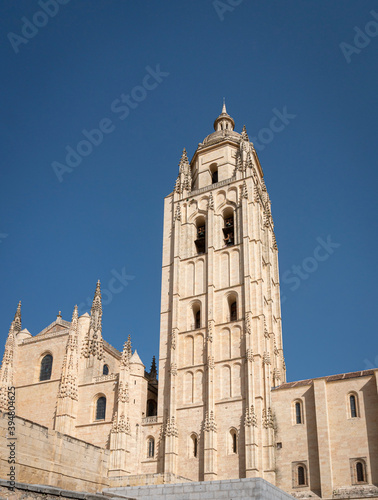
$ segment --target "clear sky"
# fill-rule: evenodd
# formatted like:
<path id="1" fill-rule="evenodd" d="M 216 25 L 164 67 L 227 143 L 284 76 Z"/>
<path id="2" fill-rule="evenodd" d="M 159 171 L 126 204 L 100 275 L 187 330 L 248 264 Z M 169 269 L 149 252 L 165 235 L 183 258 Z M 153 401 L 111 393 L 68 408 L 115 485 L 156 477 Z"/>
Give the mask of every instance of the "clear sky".
<path id="1" fill-rule="evenodd" d="M 0 95 L 2 118 L 1 122 L 0 273 L 2 296 L 0 303 L 0 331 L 1 351 L 18 302 L 22 300 L 23 325 L 34 335 L 53 322 L 61 309 L 63 318 L 70 321 L 75 303 L 84 313 L 88 296 L 92 300 L 97 278 L 104 289 L 103 336 L 119 350 L 129 334 L 148 369 L 153 355 L 158 355 L 163 198 L 173 190 L 183 146 L 191 158 L 199 142 L 212 131 L 212 123 L 221 111 L 223 97 L 240 133 L 244 123 L 259 155 L 272 204 L 280 261 L 284 344 L 288 381 L 370 368 L 378 363 L 376 306 L 377 298 L 377 171 L 378 3 L 373 1 L 288 0 L 284 1 L 230 0 L 151 1 L 101 0 L 17 0 L 4 0 L 0 5 L 2 88 Z"/>

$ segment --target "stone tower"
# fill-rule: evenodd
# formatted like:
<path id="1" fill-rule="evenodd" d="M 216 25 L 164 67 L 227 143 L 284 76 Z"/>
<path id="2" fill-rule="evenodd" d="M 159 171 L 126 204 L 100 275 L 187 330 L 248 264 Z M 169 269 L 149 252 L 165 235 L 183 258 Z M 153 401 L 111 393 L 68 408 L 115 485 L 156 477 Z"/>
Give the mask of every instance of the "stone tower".
<path id="1" fill-rule="evenodd" d="M 240 477 L 262 477 L 275 484 L 275 467 L 274 416 L 271 408 L 271 388 L 285 382 L 285 367 L 282 345 L 278 258 L 270 201 L 258 157 L 244 126 L 241 134 L 234 131 L 234 122 L 224 106 L 214 125 L 215 131 L 200 143 L 190 163 L 184 149 L 179 165 L 179 171 L 173 192 L 165 198 L 162 276 L 160 355 L 159 366 L 159 415 L 163 417 L 163 439 L 160 445 L 162 471 L 198 480 L 210 480 Z"/>

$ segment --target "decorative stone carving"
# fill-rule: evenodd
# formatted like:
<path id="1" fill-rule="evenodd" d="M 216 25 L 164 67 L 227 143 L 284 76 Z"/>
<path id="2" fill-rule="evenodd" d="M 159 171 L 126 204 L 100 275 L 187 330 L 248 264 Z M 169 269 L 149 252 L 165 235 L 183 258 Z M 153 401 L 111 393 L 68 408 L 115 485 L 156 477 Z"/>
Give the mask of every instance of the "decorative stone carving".
<path id="1" fill-rule="evenodd" d="M 271 363 L 270 356 L 269 352 L 265 351 L 263 355 L 263 364 L 268 365 L 272 364 Z"/>
<path id="2" fill-rule="evenodd" d="M 214 210 L 214 201 L 213 196 L 211 191 L 209 195 L 208 206 L 208 210 Z"/>
<path id="3" fill-rule="evenodd" d="M 245 415 L 245 426 L 252 426 L 257 427 L 257 417 L 254 409 L 254 405 L 250 405 L 252 406 L 250 408 L 246 408 Z"/>
<path id="4" fill-rule="evenodd" d="M 176 376 L 177 374 L 177 364 L 175 363 L 171 363 L 170 368 L 170 370 L 169 370 L 172 376 Z"/>
<path id="5" fill-rule="evenodd" d="M 178 203 L 176 208 L 174 220 L 181 221 L 181 208 L 179 203 Z"/>
<path id="6" fill-rule="evenodd" d="M 124 344 L 120 363 L 120 365 L 128 369 L 130 366 L 130 360 L 132 355 L 132 351 L 131 336 L 129 334 L 128 339 Z"/>
<path id="7" fill-rule="evenodd" d="M 177 328 L 173 328 L 171 332 L 171 340 L 170 344 L 172 349 L 174 350 L 176 349 L 177 337 L 177 333 L 178 329 Z"/>
<path id="8" fill-rule="evenodd" d="M 270 407 L 269 406 L 267 410 L 263 409 L 262 414 L 262 419 L 264 428 L 274 428 L 274 421 L 272 411 Z"/>
<path id="9" fill-rule="evenodd" d="M 249 311 L 247 314 L 246 312 L 245 323 L 245 329 L 247 334 L 250 335 L 251 335 L 252 331 L 251 320 L 251 314 Z"/>
<path id="10" fill-rule="evenodd" d="M 215 356 L 209 356 L 207 361 L 207 365 L 209 369 L 213 369 L 215 368 L 214 357 Z"/>
<path id="11" fill-rule="evenodd" d="M 242 199 L 248 199 L 248 192 L 246 182 L 244 181 L 242 185 L 240 187 L 240 195 Z"/>
<path id="12" fill-rule="evenodd" d="M 248 348 L 246 352 L 246 360 L 249 361 L 253 361 L 253 350 L 250 348 Z"/>
<path id="13" fill-rule="evenodd" d="M 118 392 L 118 402 L 127 403 L 129 402 L 129 386 L 127 382 L 120 381 L 119 383 Z"/>
<path id="14" fill-rule="evenodd" d="M 278 250 L 278 248 L 276 238 L 274 231 L 272 231 L 272 235 L 273 247 L 274 250 Z"/>
<path id="15" fill-rule="evenodd" d="M 117 431 L 122 433 L 131 434 L 131 430 L 130 426 L 129 417 L 126 419 L 124 414 L 122 413 L 118 423 L 118 427 Z"/>
<path id="16" fill-rule="evenodd" d="M 179 164 L 179 173 L 176 182 L 174 191 L 179 194 L 183 194 L 185 190 L 187 193 L 191 192 L 191 188 L 192 180 L 190 165 L 188 159 L 186 149 L 184 148 Z"/>
<path id="17" fill-rule="evenodd" d="M 168 438 L 170 436 L 177 437 L 178 437 L 178 431 L 176 423 L 175 418 L 173 415 L 167 422 L 165 434 Z"/>
<path id="18" fill-rule="evenodd" d="M 241 136 L 243 141 L 249 142 L 249 138 L 246 130 L 246 126 L 244 125 L 243 124 L 242 133 L 241 131 Z"/>
<path id="19" fill-rule="evenodd" d="M 78 309 L 75 305 L 66 346 L 66 350 L 63 361 L 62 372 L 58 393 L 58 398 L 69 398 L 76 401 L 78 400 Z"/>
<path id="20" fill-rule="evenodd" d="M 209 431 L 217 432 L 217 428 L 213 411 L 210 411 L 210 415 L 207 411 L 205 415 L 204 430 L 206 432 L 211 432 Z"/>
<path id="21" fill-rule="evenodd" d="M 207 339 L 209 342 L 213 342 L 213 325 L 214 321 L 213 320 L 209 320 L 211 321 L 208 321 L 207 338 Z"/>
<path id="22" fill-rule="evenodd" d="M 16 335 L 20 332 L 22 328 L 21 313 L 21 300 L 18 304 L 16 312 L 14 318 L 13 323 L 13 327 L 14 335 Z"/>

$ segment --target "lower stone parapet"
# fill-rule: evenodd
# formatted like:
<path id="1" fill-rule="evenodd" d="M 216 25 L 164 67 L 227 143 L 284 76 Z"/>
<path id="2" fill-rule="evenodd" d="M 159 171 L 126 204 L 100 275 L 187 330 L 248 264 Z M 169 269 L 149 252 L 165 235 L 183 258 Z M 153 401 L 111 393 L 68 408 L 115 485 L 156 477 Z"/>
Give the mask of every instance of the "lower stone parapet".
<path id="1" fill-rule="evenodd" d="M 80 500 L 104 500 L 104 496 L 100 494 L 93 494 L 85 492 L 71 491 L 49 486 L 32 484 L 16 483 L 14 487 L 11 488 L 8 481 L 0 479 L 0 500 L 57 500 L 61 499 Z M 135 500 L 130 498 L 127 500 Z"/>
<path id="2" fill-rule="evenodd" d="M 139 500 L 208 500 L 212 499 L 217 500 L 251 499 L 266 500 L 293 500 L 292 496 L 260 478 L 246 478 L 242 479 L 237 479 L 217 481 L 195 482 L 175 484 L 153 485 L 131 487 L 107 488 L 103 490 L 104 494 L 112 498 L 116 499 L 120 497 L 126 498 L 133 497 Z"/>

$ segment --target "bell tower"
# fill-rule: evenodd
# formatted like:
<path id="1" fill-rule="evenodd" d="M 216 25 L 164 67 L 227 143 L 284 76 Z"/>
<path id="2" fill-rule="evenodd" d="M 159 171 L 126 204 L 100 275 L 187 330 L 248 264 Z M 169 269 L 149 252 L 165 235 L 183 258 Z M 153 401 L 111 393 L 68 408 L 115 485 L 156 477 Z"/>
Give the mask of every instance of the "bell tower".
<path id="1" fill-rule="evenodd" d="M 222 113 L 214 121 L 214 131 L 200 143 L 190 163 L 184 149 L 179 165 L 179 171 L 173 192 L 165 198 L 164 213 L 159 380 L 159 414 L 163 422 L 163 436 L 161 444 L 161 470 L 196 480 L 211 480 L 244 477 L 261 477 L 275 484 L 274 433 L 274 418 L 271 407 L 271 388 L 285 382 L 285 367 L 282 344 L 278 262 L 278 254 L 270 202 L 258 156 L 244 126 L 240 134 L 234 130 L 234 122 L 223 103 Z"/>

